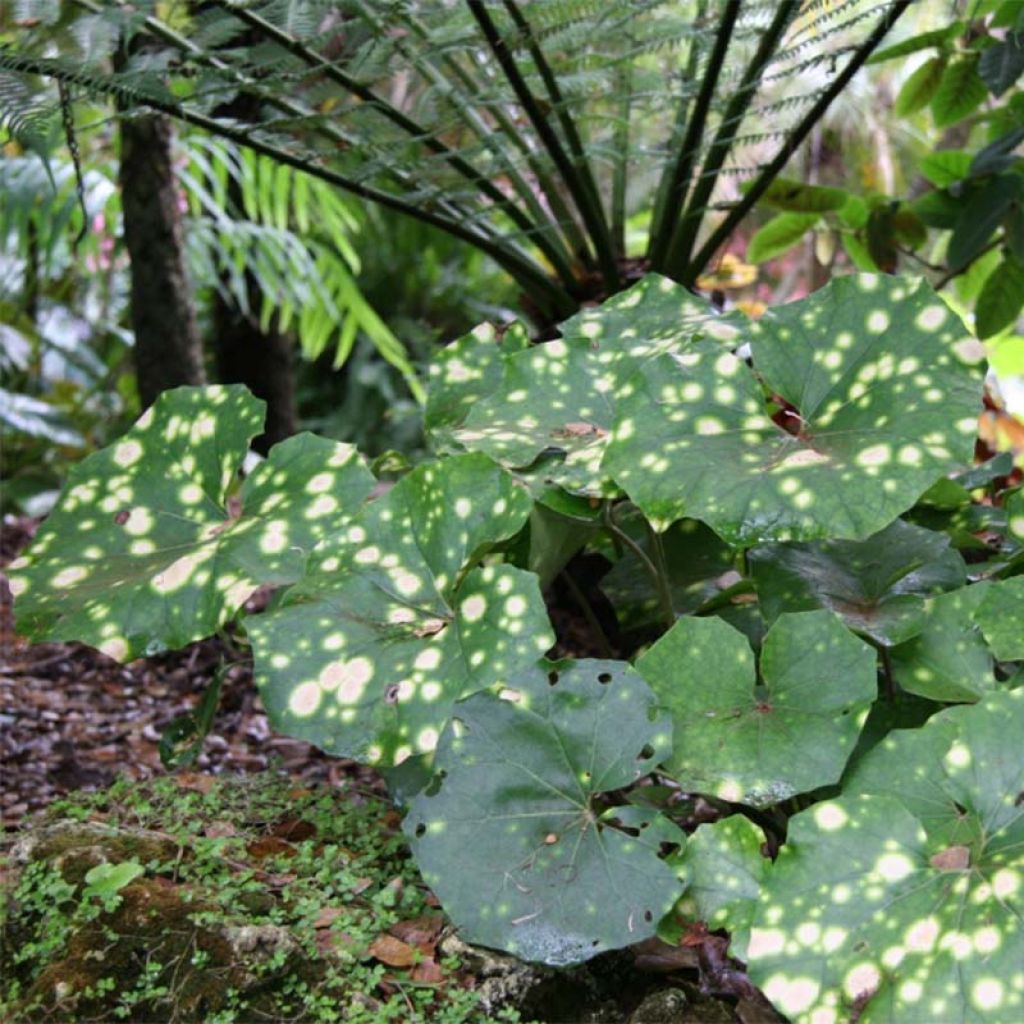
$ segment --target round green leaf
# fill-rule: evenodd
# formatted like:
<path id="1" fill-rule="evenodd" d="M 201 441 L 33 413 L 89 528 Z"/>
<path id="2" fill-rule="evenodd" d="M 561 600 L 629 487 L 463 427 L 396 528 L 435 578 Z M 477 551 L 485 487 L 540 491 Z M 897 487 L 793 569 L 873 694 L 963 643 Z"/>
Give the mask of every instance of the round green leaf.
<path id="1" fill-rule="evenodd" d="M 715 822 L 700 825 L 689 838 L 681 856 L 681 867 L 686 879 L 686 890 L 674 909 L 674 915 L 683 919 L 705 921 L 710 929 L 727 928 L 730 933 L 730 953 L 740 959 L 745 959 L 750 924 L 753 918 L 767 861 L 761 851 L 765 838 L 761 829 L 743 815 L 733 815 Z M 667 939 L 664 922 L 660 933 Z"/>
<path id="2" fill-rule="evenodd" d="M 1024 659 L 1024 576 L 1018 576 L 991 584 L 975 611 L 974 618 L 996 658 L 1001 661 L 1014 661 Z"/>
<path id="3" fill-rule="evenodd" d="M 226 500 L 252 436 L 259 432 L 265 404 L 239 385 L 166 391 L 120 441 L 86 459 L 71 471 L 63 496 L 27 554 L 9 567 L 21 630 L 34 639 L 72 639 L 87 643 L 122 661 L 178 647 L 210 635 L 242 606 L 258 585 L 289 583 L 301 576 L 307 554 L 324 535 L 355 512 L 375 483 L 353 447 L 305 434 L 280 443 L 244 482 L 236 508 Z"/>
<path id="4" fill-rule="evenodd" d="M 832 541 L 760 545 L 748 554 L 762 612 L 770 623 L 782 613 L 826 608 L 842 618 L 849 628 L 888 646 L 901 643 L 920 633 L 927 620 L 925 596 L 965 585 L 967 572 L 962 556 L 950 547 L 948 536 L 898 521 L 864 541 Z"/>
<path id="5" fill-rule="evenodd" d="M 753 655 L 745 637 L 720 619 L 683 618 L 637 661 L 637 669 L 673 715 L 675 742 L 668 768 L 684 790 L 705 793 L 754 806 L 766 806 L 837 781 L 858 737 L 866 709 L 877 693 L 874 650 L 851 634 L 830 612 L 816 611 L 781 616 L 765 636 L 760 665 L 764 686 L 758 684 Z"/>
<path id="6" fill-rule="evenodd" d="M 786 845 L 766 875 L 748 949 L 748 973 L 778 1009 L 795 1022 L 886 1021 L 1014 1021 L 1024 1017 L 1024 821 L 1020 806 L 1024 784 L 1024 760 L 1020 756 L 1020 737 L 1024 732 L 1024 690 L 988 695 L 983 702 L 943 712 L 918 729 L 898 733 L 868 754 L 850 781 L 850 795 L 815 806 L 790 820 Z"/>
<path id="7" fill-rule="evenodd" d="M 275 727 L 336 754 L 388 765 L 434 749 L 455 700 L 536 662 L 554 642 L 536 575 L 504 565 L 473 568 L 490 546 L 519 532 L 530 513 L 530 497 L 503 471 L 483 455 L 469 454 L 419 466 L 313 553 L 305 576 L 287 595 L 279 607 L 247 623 L 262 698 Z"/>
<path id="8" fill-rule="evenodd" d="M 924 626 L 916 637 L 893 649 L 891 660 L 893 676 L 904 690 L 932 700 L 947 702 L 974 701 L 995 686 L 992 659 L 974 618 L 975 611 L 984 598 L 989 585 L 981 583 L 940 595 L 926 602 Z"/>
<path id="9" fill-rule="evenodd" d="M 467 449 L 484 452 L 508 467 L 527 468 L 544 453 L 561 458 L 544 465 L 543 484 L 558 484 L 572 491 L 596 495 L 614 492 L 600 466 L 622 382 L 651 354 L 685 346 L 693 337 L 723 327 L 710 309 L 685 289 L 666 278 L 651 275 L 597 308 L 581 313 L 562 326 L 563 337 L 514 354 L 505 360 L 501 382 L 492 394 L 475 403 L 462 426 L 453 432 L 454 440 Z"/>
<path id="10" fill-rule="evenodd" d="M 728 542 L 744 546 L 766 540 L 862 539 L 884 528 L 942 475 L 971 461 L 980 403 L 980 380 L 955 357 L 954 344 L 966 336 L 958 320 L 924 283 L 870 274 L 834 279 L 827 287 L 750 325 L 754 368 L 768 389 L 796 408 L 798 433 L 789 433 L 769 418 L 758 379 L 744 362 L 706 342 L 696 341 L 680 354 L 652 357 L 623 388 L 603 466 L 651 520 L 661 526 L 686 516 L 702 519 Z"/>
<path id="11" fill-rule="evenodd" d="M 671 723 L 656 711 L 654 697 L 641 678 L 625 663 L 588 660 L 539 668 L 510 678 L 501 695 L 485 691 L 460 702 L 437 751 L 438 784 L 413 799 L 404 827 L 424 876 L 467 941 L 506 950 L 523 959 L 558 965 L 573 963 L 652 936 L 661 917 L 671 908 L 680 888 L 676 871 L 658 855 L 661 843 L 682 844 L 685 834 L 653 811 L 614 807 L 604 816 L 594 797 L 630 785 L 652 770 L 671 749 Z"/>

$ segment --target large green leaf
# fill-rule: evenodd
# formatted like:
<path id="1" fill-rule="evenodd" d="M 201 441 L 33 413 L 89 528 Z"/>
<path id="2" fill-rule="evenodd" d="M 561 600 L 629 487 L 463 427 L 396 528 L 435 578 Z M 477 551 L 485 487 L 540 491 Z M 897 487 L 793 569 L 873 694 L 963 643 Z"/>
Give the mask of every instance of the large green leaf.
<path id="1" fill-rule="evenodd" d="M 826 608 L 839 615 L 850 628 L 888 646 L 904 642 L 922 631 L 927 620 L 925 596 L 964 586 L 968 571 L 961 555 L 951 548 L 948 536 L 898 521 L 864 541 L 831 541 L 761 545 L 751 550 L 748 555 L 763 615 L 771 623 L 780 613 Z"/>
<path id="2" fill-rule="evenodd" d="M 596 495 L 613 491 L 600 467 L 620 388 L 640 362 L 658 352 L 681 349 L 693 338 L 719 326 L 712 311 L 685 289 L 666 278 L 651 275 L 596 309 L 583 311 L 562 325 L 562 338 L 512 354 L 504 362 L 501 383 L 490 395 L 474 403 L 462 427 L 454 431 L 454 439 L 467 449 L 482 451 L 508 467 L 527 468 L 543 453 L 556 453 L 565 460 L 544 465 L 544 484 L 556 483 L 570 490 Z"/>
<path id="3" fill-rule="evenodd" d="M 781 1012 L 796 1022 L 990 1021 L 994 1024 L 1024 1019 L 1024 817 L 1020 805 L 1024 784 L 1024 760 L 1020 755 L 1020 737 L 1024 732 L 1024 690 L 989 695 L 982 703 L 946 711 L 916 730 L 898 732 L 870 753 L 850 781 L 850 796 L 815 806 L 790 820 L 787 842 L 774 866 L 767 870 L 748 949 L 749 974 Z"/>
<path id="4" fill-rule="evenodd" d="M 1024 575 L 991 584 L 975 611 L 974 618 L 996 658 L 1001 661 L 1024 660 Z"/>
<path id="5" fill-rule="evenodd" d="M 1011 253 L 1007 252 L 1000 263 L 987 278 L 978 297 L 975 313 L 975 320 L 978 337 L 984 341 L 1016 323 L 1024 303 L 1024 265 Z"/>
<path id="6" fill-rule="evenodd" d="M 811 185 L 792 179 L 779 177 L 773 180 L 763 194 L 760 201 L 765 205 L 788 211 L 800 213 L 820 213 L 828 211 L 837 211 L 845 205 L 850 194 L 839 188 Z"/>
<path id="7" fill-rule="evenodd" d="M 711 794 L 732 801 L 763 807 L 837 781 L 857 738 L 868 706 L 877 693 L 875 654 L 869 646 L 846 630 L 838 619 L 824 610 L 782 615 L 765 636 L 760 666 L 763 685 L 758 684 L 753 655 L 745 637 L 720 619 L 683 618 L 637 661 L 637 668 L 672 714 L 675 727 L 674 749 L 666 765 L 684 790 Z"/>
<path id="8" fill-rule="evenodd" d="M 947 262 L 952 269 L 960 271 L 979 255 L 1012 206 L 1024 200 L 1024 178 L 1014 173 L 1003 173 L 985 181 L 963 206 L 951 236 L 947 252 Z"/>
<path id="9" fill-rule="evenodd" d="M 466 454 L 416 468 L 314 552 L 305 575 L 276 609 L 247 623 L 262 698 L 276 727 L 331 752 L 383 764 L 396 764 L 413 755 L 433 751 L 455 699 L 505 679 L 511 673 L 534 663 L 554 642 L 535 575 L 506 565 L 475 566 L 488 548 L 521 530 L 532 505 L 524 489 L 483 454 Z"/>
<path id="10" fill-rule="evenodd" d="M 974 613 L 985 596 L 988 584 L 978 584 L 940 595 L 927 601 L 925 623 L 918 635 L 893 650 L 891 662 L 894 678 L 905 691 L 933 700 L 946 702 L 973 701 L 995 686 L 992 659 L 981 633 L 974 620 Z"/>
<path id="11" fill-rule="evenodd" d="M 952 59 L 947 66 L 937 89 L 931 99 L 931 108 L 936 128 L 946 128 L 970 114 L 987 98 L 988 92 L 985 83 L 978 74 L 978 56 L 973 54 Z"/>
<path id="12" fill-rule="evenodd" d="M 675 870 L 658 856 L 661 843 L 682 844 L 685 834 L 651 809 L 614 807 L 603 813 L 594 797 L 630 785 L 652 770 L 671 750 L 671 722 L 656 711 L 655 698 L 641 678 L 623 662 L 586 661 L 541 667 L 509 679 L 503 693 L 481 692 L 459 703 L 435 756 L 440 783 L 414 799 L 404 826 L 423 874 L 467 941 L 507 950 L 520 958 L 558 965 L 577 962 L 653 935 L 662 916 L 670 909 L 681 887 Z M 628 826 L 625 831 L 613 826 L 613 818 Z"/>
<path id="13" fill-rule="evenodd" d="M 12 589 L 17 596 L 18 628 L 34 639 L 72 639 L 88 643 L 120 661 L 181 646 L 211 634 L 240 608 L 259 584 L 285 584 L 300 577 L 309 550 L 357 509 L 375 484 L 353 447 L 305 434 L 278 444 L 244 483 L 237 509 L 226 500 L 252 436 L 259 432 L 265 405 L 241 386 L 176 389 L 165 393 L 119 442 L 88 457 L 71 471 L 63 496 L 26 555 L 10 566 Z"/>
<path id="14" fill-rule="evenodd" d="M 944 473 L 970 462 L 980 405 L 980 380 L 956 358 L 953 345 L 967 335 L 961 323 L 923 282 L 871 275 L 838 278 L 806 300 L 790 304 L 750 325 L 754 371 L 718 346 L 697 340 L 680 354 L 661 355 L 648 360 L 622 390 L 604 467 L 651 520 L 662 526 L 685 516 L 701 518 L 728 542 L 743 545 L 769 540 L 862 539 L 884 528 Z M 796 408 L 800 432 L 789 433 L 769 418 L 755 371 L 768 389 Z"/>
<path id="15" fill-rule="evenodd" d="M 820 220 L 820 214 L 786 212 L 774 217 L 757 230 L 750 240 L 745 257 L 752 263 L 761 263 L 780 255 L 797 245 Z"/>

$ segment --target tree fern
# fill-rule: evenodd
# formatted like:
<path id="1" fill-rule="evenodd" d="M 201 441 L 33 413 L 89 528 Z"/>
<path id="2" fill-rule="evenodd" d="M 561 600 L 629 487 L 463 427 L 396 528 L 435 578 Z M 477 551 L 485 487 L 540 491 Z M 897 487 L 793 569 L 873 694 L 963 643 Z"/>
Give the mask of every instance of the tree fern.
<path id="1" fill-rule="evenodd" d="M 715 208 L 736 194 L 717 188 L 720 178 L 744 175 L 755 183 L 724 220 L 731 228 L 751 193 L 759 194 L 910 1 L 906 0 L 460 0 L 212 0 L 192 8 L 112 0 L 76 0 L 77 16 L 103 20 L 53 54 L 52 33 L 19 32 L 16 46 L 0 50 L 0 72 L 44 75 L 155 107 L 290 167 L 439 227 L 488 253 L 517 280 L 542 320 L 564 314 L 580 302 L 621 287 L 639 263 L 691 283 L 724 238 Z M 149 35 L 149 65 L 136 62 L 118 78 L 106 66 L 104 31 Z M 258 99 L 262 113 L 257 125 L 243 127 L 210 113 L 224 99 L 241 91 Z M 623 252 L 622 227 L 626 215 L 653 206 L 652 233 L 646 254 Z M 766 133 L 751 126 L 767 116 L 772 126 Z"/>

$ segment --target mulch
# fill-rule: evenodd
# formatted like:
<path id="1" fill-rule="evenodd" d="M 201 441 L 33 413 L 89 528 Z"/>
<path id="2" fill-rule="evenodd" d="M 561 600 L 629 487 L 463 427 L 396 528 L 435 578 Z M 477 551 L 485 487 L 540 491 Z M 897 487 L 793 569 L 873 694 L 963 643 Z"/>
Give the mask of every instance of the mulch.
<path id="1" fill-rule="evenodd" d="M 12 603 L 6 579 L 0 572 L 0 821 L 5 831 L 17 830 L 29 815 L 74 790 L 105 788 L 120 774 L 139 780 L 168 772 L 159 755 L 160 736 L 171 720 L 196 708 L 224 656 L 235 659 L 219 639 L 204 640 L 177 652 L 139 660 L 124 666 L 83 645 L 70 643 L 27 644 L 14 635 Z M 215 774 L 279 770 L 304 781 L 336 785 L 356 775 L 362 783 L 377 787 L 380 779 L 369 768 L 326 754 L 309 744 L 272 733 L 252 678 L 251 664 L 243 660 L 226 670 L 216 718 L 192 769 Z M 7 565 L 32 538 L 37 521 L 9 516 L 0 527 L 0 567 Z"/>

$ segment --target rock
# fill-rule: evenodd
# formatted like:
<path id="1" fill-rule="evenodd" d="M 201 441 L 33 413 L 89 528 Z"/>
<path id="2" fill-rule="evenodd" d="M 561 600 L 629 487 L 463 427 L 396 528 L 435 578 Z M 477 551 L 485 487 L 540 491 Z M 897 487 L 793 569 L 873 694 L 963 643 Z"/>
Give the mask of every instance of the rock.
<path id="1" fill-rule="evenodd" d="M 666 988 L 650 993 L 630 1016 L 627 1024 L 671 1024 L 694 1020 L 690 1014 L 692 1009 L 684 992 L 678 989 Z"/>

